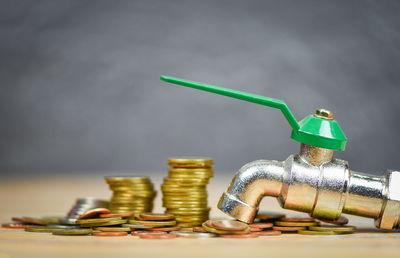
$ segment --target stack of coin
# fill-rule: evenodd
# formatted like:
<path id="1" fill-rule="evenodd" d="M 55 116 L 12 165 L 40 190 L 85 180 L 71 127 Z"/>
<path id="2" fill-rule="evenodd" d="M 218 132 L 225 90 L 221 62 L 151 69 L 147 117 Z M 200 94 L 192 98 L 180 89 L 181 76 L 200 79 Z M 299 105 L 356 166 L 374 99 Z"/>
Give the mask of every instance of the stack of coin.
<path id="1" fill-rule="evenodd" d="M 110 203 L 109 207 L 112 213 L 124 213 L 131 212 L 135 214 L 138 214 L 146 212 L 151 212 L 153 208 L 153 202 L 157 192 L 155 191 L 152 183 L 148 177 L 105 177 L 105 181 L 108 183 L 110 188 L 113 193 Z"/>
<path id="2" fill-rule="evenodd" d="M 239 221 L 227 220 L 206 220 L 202 225 L 203 229 L 207 232 L 219 235 L 220 237 L 237 238 L 255 238 L 259 236 L 259 235 L 251 232 L 251 228 L 245 223 Z"/>
<path id="3" fill-rule="evenodd" d="M 165 178 L 161 188 L 163 195 L 162 201 L 167 213 L 174 214 L 178 226 L 183 227 L 189 227 L 200 226 L 204 221 L 208 220 L 210 208 L 208 207 L 207 200 L 207 192 L 206 187 L 211 177 L 213 177 L 213 171 L 211 167 L 213 164 L 213 160 L 209 158 L 197 157 L 180 157 L 168 159 L 168 164 L 172 167 L 168 169 L 168 178 Z"/>
<path id="4" fill-rule="evenodd" d="M 98 199 L 90 197 L 87 197 L 83 198 L 79 198 L 77 199 L 75 204 L 68 213 L 66 218 L 64 219 L 60 219 L 60 223 L 65 224 L 75 224 L 77 218 L 81 215 L 89 210 L 96 208 L 107 208 L 109 204 L 108 201 Z"/>

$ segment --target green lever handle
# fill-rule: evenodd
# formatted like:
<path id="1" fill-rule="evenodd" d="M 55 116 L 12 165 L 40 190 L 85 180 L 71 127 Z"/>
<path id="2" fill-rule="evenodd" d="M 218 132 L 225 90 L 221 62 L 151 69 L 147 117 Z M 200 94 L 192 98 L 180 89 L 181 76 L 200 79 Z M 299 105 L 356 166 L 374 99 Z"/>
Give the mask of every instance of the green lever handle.
<path id="1" fill-rule="evenodd" d="M 162 75 L 160 79 L 167 82 L 201 90 L 210 92 L 225 96 L 234 98 L 250 102 L 267 106 L 275 108 L 280 109 L 294 131 L 299 131 L 300 126 L 293 114 L 285 102 L 281 100 L 254 94 L 244 92 L 221 87 L 183 79 L 166 76 Z"/>

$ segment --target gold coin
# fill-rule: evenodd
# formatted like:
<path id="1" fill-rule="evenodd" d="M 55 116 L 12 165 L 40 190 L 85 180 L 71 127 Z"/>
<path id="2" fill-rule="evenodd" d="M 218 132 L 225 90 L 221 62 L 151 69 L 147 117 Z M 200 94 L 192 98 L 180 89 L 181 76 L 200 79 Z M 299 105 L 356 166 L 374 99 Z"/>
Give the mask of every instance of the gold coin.
<path id="1" fill-rule="evenodd" d="M 26 227 L 24 230 L 28 232 L 32 232 L 45 233 L 50 233 L 61 229 L 59 228 L 50 227 L 42 226 L 36 226 L 32 227 Z"/>
<path id="2" fill-rule="evenodd" d="M 132 230 L 128 227 L 95 227 L 94 230 L 104 231 L 109 232 L 129 232 Z"/>
<path id="3" fill-rule="evenodd" d="M 92 233 L 92 229 L 85 229 L 80 228 L 76 229 L 63 229 L 52 232 L 53 235 L 87 235 Z"/>
<path id="4" fill-rule="evenodd" d="M 352 226 L 334 226 L 328 225 L 326 226 L 310 226 L 309 229 L 315 231 L 326 231 L 343 232 L 351 232 L 356 230 L 356 227 Z"/>
<path id="5" fill-rule="evenodd" d="M 114 220 L 106 222 L 100 223 L 89 223 L 81 224 L 81 227 L 94 227 L 107 226 L 118 225 L 123 224 L 127 222 L 127 219 L 117 219 L 119 220 Z"/>
<path id="6" fill-rule="evenodd" d="M 130 219 L 129 222 L 130 224 L 141 225 L 155 225 L 170 226 L 174 226 L 176 225 L 176 221 L 175 220 L 165 221 L 144 221 L 140 220 Z"/>
<path id="7" fill-rule="evenodd" d="M 75 222 L 78 224 L 87 224 L 100 223 L 104 223 L 115 220 L 119 220 L 123 218 L 121 217 L 116 217 L 114 218 L 101 218 L 85 219 L 79 219 Z"/>
<path id="8" fill-rule="evenodd" d="M 316 226 L 319 224 L 316 222 L 288 222 L 278 221 L 274 221 L 275 225 L 280 226 L 289 227 L 294 226 L 292 227 L 312 226 Z"/>
<path id="9" fill-rule="evenodd" d="M 305 230 L 297 230 L 298 234 L 307 235 L 334 235 L 338 234 L 338 232 L 328 231 L 321 231 Z"/>
<path id="10" fill-rule="evenodd" d="M 174 157 L 168 159 L 168 165 L 175 167 L 195 168 L 206 167 L 210 167 L 213 165 L 213 161 L 211 158 L 203 157 Z"/>

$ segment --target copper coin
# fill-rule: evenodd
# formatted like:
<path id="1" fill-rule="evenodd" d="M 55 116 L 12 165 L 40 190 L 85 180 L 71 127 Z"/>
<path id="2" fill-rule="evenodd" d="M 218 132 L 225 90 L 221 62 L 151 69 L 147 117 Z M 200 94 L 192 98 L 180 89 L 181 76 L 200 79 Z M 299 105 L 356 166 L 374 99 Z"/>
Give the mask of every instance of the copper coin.
<path id="1" fill-rule="evenodd" d="M 168 233 L 167 232 L 161 231 L 153 231 L 135 230 L 137 231 L 133 231 L 132 230 L 131 235 L 136 236 L 137 236 L 141 234 L 149 234 L 158 235 L 156 234 L 161 235 L 159 234 L 163 235 Z"/>
<path id="2" fill-rule="evenodd" d="M 223 235 L 219 235 L 219 237 L 226 238 L 241 238 L 239 239 L 246 238 L 256 238 L 260 235 L 253 233 L 249 234 L 236 234 L 238 235 L 231 234 L 233 235 L 227 234 Z"/>
<path id="3" fill-rule="evenodd" d="M 209 220 L 212 228 L 214 228 L 218 230 L 233 231 L 239 231 L 246 230 L 248 227 L 249 226 L 245 223 L 239 221 L 227 220 Z"/>
<path id="4" fill-rule="evenodd" d="M 273 226 L 273 230 L 287 232 L 295 232 L 293 231 L 303 230 L 307 228 L 305 227 L 291 227 L 277 226 Z"/>
<path id="5" fill-rule="evenodd" d="M 168 234 L 138 234 L 139 238 L 144 239 L 173 239 L 177 237 L 176 235 Z"/>
<path id="6" fill-rule="evenodd" d="M 128 232 L 111 232 L 102 231 L 98 232 L 93 232 L 92 235 L 95 236 L 127 236 L 128 234 Z"/>
<path id="7" fill-rule="evenodd" d="M 287 222 L 313 222 L 316 220 L 312 218 L 281 218 L 280 221 Z"/>
<path id="8" fill-rule="evenodd" d="M 268 220 L 266 221 L 279 219 L 285 217 L 285 214 L 277 213 L 258 213 L 256 216 L 256 218 L 263 221 Z"/>
<path id="9" fill-rule="evenodd" d="M 269 230 L 266 231 L 256 232 L 253 234 L 258 234 L 260 236 L 272 236 L 281 235 L 282 233 L 281 231 Z"/>
<path id="10" fill-rule="evenodd" d="M 319 220 L 325 223 L 330 224 L 340 225 L 344 225 L 348 224 L 349 220 L 345 217 L 344 216 L 340 216 L 338 219 L 333 221 L 334 220 L 318 219 Z"/>
<path id="11" fill-rule="evenodd" d="M 125 213 L 117 213 L 101 214 L 98 216 L 101 218 L 106 218 L 123 217 L 130 217 L 134 215 L 134 213 L 132 212 L 127 212 Z"/>
<path id="12" fill-rule="evenodd" d="M 248 225 L 250 226 L 248 227 L 253 228 L 259 228 L 264 229 L 271 228 L 273 227 L 273 223 L 253 223 Z"/>
<path id="13" fill-rule="evenodd" d="M 197 232 L 206 233 L 208 232 L 201 227 L 193 227 L 193 232 Z"/>
<path id="14" fill-rule="evenodd" d="M 9 228 L 22 229 L 28 227 L 33 227 L 37 225 L 30 224 L 14 223 L 5 223 L 1 225 L 4 228 Z"/>
<path id="15" fill-rule="evenodd" d="M 18 222 L 26 223 L 26 224 L 43 225 L 47 225 L 47 223 L 39 219 L 27 217 L 12 217 L 12 220 Z"/>
<path id="16" fill-rule="evenodd" d="M 143 213 L 136 217 L 137 220 L 144 220 L 157 221 L 161 221 L 172 220 L 175 218 L 174 215 L 170 214 L 154 213 Z"/>
<path id="17" fill-rule="evenodd" d="M 178 231 L 182 228 L 178 227 L 161 227 L 157 228 L 150 228 L 146 230 L 153 231 L 163 231 L 167 232 L 174 231 Z"/>
<path id="18" fill-rule="evenodd" d="M 109 214 L 110 212 L 111 211 L 105 208 L 94 208 L 96 209 L 92 209 L 85 212 L 78 217 L 78 219 L 85 219 L 97 217 L 100 214 Z"/>
<path id="19" fill-rule="evenodd" d="M 250 232 L 259 232 L 264 230 L 262 228 L 250 227 Z"/>

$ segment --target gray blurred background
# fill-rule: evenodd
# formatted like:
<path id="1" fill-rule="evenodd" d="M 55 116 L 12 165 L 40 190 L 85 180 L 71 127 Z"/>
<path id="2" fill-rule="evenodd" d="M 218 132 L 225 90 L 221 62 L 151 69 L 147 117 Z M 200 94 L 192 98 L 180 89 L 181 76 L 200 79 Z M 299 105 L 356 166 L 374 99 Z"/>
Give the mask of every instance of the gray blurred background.
<path id="1" fill-rule="evenodd" d="M 165 171 L 167 157 L 179 155 L 202 155 L 214 157 L 216 170 L 232 174 L 245 163 L 261 158 L 282 160 L 299 149 L 299 144 L 290 139 L 291 128 L 278 110 L 165 83 L 159 80 L 161 73 L 286 100 L 299 121 L 322 106 L 332 111 L 349 139 L 346 152 L 337 152 L 336 156 L 348 160 L 352 169 L 377 174 L 389 168 L 400 169 L 399 147 L 400 67 L 400 1 L 164 1 L 18 1 L 0 1 L 0 116 L 0 170 L 2 175 L 31 175 L 39 173 L 99 173 L 110 170 Z"/>

